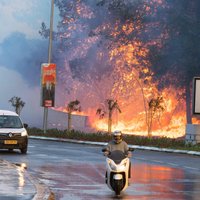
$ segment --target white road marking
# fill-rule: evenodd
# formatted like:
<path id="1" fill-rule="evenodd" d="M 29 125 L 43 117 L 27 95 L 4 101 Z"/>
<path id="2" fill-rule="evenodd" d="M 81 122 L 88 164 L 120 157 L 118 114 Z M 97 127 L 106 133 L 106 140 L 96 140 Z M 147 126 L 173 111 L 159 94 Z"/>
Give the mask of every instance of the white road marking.
<path id="1" fill-rule="evenodd" d="M 200 170 L 199 168 L 195 168 L 186 166 L 184 166 L 184 168 L 192 170 Z"/>
<path id="2" fill-rule="evenodd" d="M 176 167 L 180 166 L 180 165 L 173 163 L 166 163 L 172 166 L 176 166 Z"/>

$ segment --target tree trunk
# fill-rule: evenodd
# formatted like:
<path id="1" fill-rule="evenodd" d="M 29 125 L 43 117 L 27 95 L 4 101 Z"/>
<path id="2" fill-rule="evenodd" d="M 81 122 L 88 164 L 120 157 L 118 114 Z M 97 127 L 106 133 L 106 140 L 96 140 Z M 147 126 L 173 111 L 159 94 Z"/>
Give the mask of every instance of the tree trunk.
<path id="1" fill-rule="evenodd" d="M 20 107 L 16 107 L 16 112 L 19 116 L 20 114 Z"/>
<path id="2" fill-rule="evenodd" d="M 153 118 L 152 109 L 149 109 L 148 114 L 148 121 L 147 125 L 148 129 L 148 137 L 151 138 L 152 136 L 152 122 Z"/>
<path id="3" fill-rule="evenodd" d="M 72 130 L 71 129 L 71 123 L 72 119 L 71 112 L 68 112 L 68 131 Z"/>
<path id="4" fill-rule="evenodd" d="M 111 133 L 112 131 L 112 116 L 111 112 L 109 112 L 108 123 L 108 133 Z"/>

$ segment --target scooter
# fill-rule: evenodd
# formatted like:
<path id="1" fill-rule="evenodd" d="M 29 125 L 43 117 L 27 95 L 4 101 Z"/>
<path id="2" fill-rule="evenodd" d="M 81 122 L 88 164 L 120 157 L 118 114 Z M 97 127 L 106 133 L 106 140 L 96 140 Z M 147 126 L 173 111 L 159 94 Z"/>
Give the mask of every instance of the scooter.
<path id="1" fill-rule="evenodd" d="M 130 168 L 130 161 L 128 157 L 121 151 L 117 150 L 115 151 L 109 152 L 107 153 L 106 164 L 106 178 L 105 176 L 107 186 L 113 191 L 114 191 L 117 196 L 119 196 L 121 192 L 122 191 L 123 191 L 128 187 L 129 183 L 129 178 Z M 105 156 L 106 149 L 102 149 L 102 153 L 103 151 Z M 130 148 L 129 151 L 134 151 L 134 149 Z"/>

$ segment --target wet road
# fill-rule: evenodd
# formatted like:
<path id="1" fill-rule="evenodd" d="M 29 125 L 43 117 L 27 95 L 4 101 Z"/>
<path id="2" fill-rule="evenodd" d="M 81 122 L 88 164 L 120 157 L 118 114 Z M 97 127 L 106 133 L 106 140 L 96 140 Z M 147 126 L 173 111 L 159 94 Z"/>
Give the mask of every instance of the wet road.
<path id="1" fill-rule="evenodd" d="M 199 200 L 200 192 L 200 157 L 181 154 L 177 154 L 135 150 L 131 159 L 132 165 L 132 172 L 131 185 L 123 192 L 119 198 L 115 197 L 113 192 L 109 190 L 104 182 L 105 166 L 105 159 L 101 153 L 101 147 L 60 142 L 34 140 L 30 140 L 29 143 L 28 155 L 23 155 L 17 150 L 13 152 L 0 151 L 0 157 L 14 163 L 22 164 L 23 163 L 27 165 L 27 170 L 32 174 L 40 179 L 44 183 L 50 187 L 55 194 L 56 200 L 91 200 L 98 199 L 107 200 L 112 199 L 135 200 L 139 199 L 152 200 L 170 200 L 174 199 L 179 200 Z"/>

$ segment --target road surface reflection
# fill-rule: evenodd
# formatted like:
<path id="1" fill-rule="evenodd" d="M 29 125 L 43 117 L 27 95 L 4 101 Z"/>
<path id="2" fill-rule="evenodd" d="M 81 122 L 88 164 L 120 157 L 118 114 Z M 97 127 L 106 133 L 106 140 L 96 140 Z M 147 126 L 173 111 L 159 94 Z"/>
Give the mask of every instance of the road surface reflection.
<path id="1" fill-rule="evenodd" d="M 131 199 L 143 199 L 152 200 L 150 199 L 159 200 L 171 200 L 169 199 L 184 200 L 191 199 L 195 200 L 199 199 L 200 191 L 200 176 L 195 176 L 191 173 L 188 173 L 180 169 L 163 166 L 149 164 L 133 163 L 131 171 L 132 171 L 131 185 L 123 192 L 119 198 L 115 197 L 113 192 L 109 190 L 104 182 L 105 166 L 102 164 L 96 164 L 96 165 L 81 163 L 71 163 L 67 164 L 63 162 L 60 166 L 50 165 L 46 165 L 42 167 L 40 172 L 41 176 L 40 179 L 50 186 L 55 193 L 56 199 L 68 200 L 70 199 L 75 200 L 104 199 L 102 200 L 113 199 L 124 199 L 122 200 Z"/>

